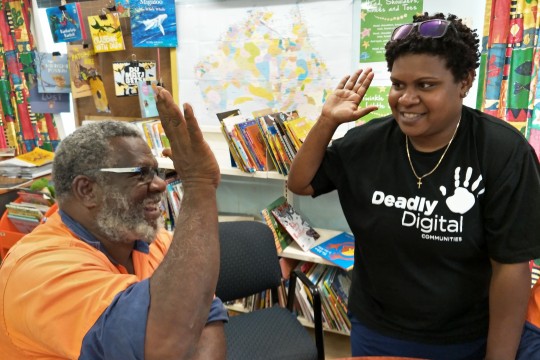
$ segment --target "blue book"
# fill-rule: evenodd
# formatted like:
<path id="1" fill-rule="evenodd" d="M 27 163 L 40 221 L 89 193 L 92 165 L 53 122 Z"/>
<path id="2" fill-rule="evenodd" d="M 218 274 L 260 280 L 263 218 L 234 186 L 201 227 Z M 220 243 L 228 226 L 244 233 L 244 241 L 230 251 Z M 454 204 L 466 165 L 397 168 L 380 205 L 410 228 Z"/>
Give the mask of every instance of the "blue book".
<path id="1" fill-rule="evenodd" d="M 82 25 L 81 7 L 79 3 L 70 3 L 57 7 L 47 8 L 46 11 L 48 21 L 51 31 L 54 43 L 67 42 L 72 42 L 86 39 L 85 29 Z"/>
<path id="2" fill-rule="evenodd" d="M 133 47 L 177 47 L 178 43 L 177 36 L 177 30 L 175 4 L 174 0 L 154 0 L 150 2 L 145 0 L 130 0 L 131 31 Z"/>
<path id="3" fill-rule="evenodd" d="M 71 88 L 70 77 L 67 54 L 36 52 L 35 59 L 37 77 L 38 93 L 71 93 Z"/>
<path id="4" fill-rule="evenodd" d="M 350 233 L 343 232 L 320 244 L 311 248 L 310 251 L 329 261 L 347 271 L 353 268 L 354 264 L 354 251 L 355 239 Z"/>

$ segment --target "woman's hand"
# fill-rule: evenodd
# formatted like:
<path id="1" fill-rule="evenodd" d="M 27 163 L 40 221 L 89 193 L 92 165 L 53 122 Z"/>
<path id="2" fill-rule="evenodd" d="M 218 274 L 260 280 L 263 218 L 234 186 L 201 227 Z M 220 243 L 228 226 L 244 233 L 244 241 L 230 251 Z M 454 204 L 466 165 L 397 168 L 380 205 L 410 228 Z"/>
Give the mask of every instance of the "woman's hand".
<path id="1" fill-rule="evenodd" d="M 370 67 L 365 70 L 359 69 L 351 75 L 345 77 L 341 80 L 336 89 L 327 99 L 322 109 L 321 117 L 328 119 L 339 125 L 340 124 L 357 120 L 371 112 L 378 109 L 375 105 L 364 108 L 359 107 L 360 103 L 369 87 L 374 76 L 374 73 Z"/>

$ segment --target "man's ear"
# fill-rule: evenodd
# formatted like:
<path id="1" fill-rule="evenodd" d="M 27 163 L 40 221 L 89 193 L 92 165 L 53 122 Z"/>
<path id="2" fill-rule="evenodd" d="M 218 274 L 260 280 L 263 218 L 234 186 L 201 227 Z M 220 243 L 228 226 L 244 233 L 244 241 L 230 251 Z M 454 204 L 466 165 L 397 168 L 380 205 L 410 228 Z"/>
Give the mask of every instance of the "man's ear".
<path id="1" fill-rule="evenodd" d="M 87 176 L 83 175 L 77 175 L 72 182 L 72 188 L 73 196 L 83 205 L 87 208 L 92 208 L 98 205 L 100 188 L 98 184 L 93 180 Z"/>

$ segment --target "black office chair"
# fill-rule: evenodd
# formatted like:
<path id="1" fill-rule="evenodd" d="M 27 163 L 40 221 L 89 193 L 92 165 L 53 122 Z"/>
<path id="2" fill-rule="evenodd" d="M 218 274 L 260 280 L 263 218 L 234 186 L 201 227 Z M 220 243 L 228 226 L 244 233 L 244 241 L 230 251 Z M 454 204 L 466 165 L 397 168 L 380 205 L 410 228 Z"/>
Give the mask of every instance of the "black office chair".
<path id="1" fill-rule="evenodd" d="M 227 343 L 227 360 L 253 360 L 276 359 L 283 360 L 324 359 L 324 349 L 320 295 L 317 289 L 304 274 L 297 272 L 293 273 L 289 282 L 289 291 L 286 309 L 277 304 L 277 293 L 281 280 L 281 270 L 272 232 L 266 224 L 255 221 L 235 221 L 219 223 L 219 229 L 221 248 L 221 268 L 216 293 L 224 302 L 243 298 L 270 289 L 275 303 L 273 307 L 231 316 L 229 322 L 224 326 Z M 314 300 L 315 328 L 316 342 L 292 312 L 295 294 L 296 278 L 307 284 Z"/>

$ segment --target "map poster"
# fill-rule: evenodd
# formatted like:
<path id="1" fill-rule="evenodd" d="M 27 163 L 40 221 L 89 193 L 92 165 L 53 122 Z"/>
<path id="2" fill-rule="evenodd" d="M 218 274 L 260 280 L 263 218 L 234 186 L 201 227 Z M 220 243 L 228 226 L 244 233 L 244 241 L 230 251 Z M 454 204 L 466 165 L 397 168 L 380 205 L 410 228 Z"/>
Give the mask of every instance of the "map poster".
<path id="1" fill-rule="evenodd" d="M 352 0 L 304 0 L 300 1 L 278 0 L 255 6 L 253 1 L 243 0 L 230 0 L 225 8 L 222 3 L 200 2 L 187 5 L 181 3 L 177 4 L 179 45 L 177 53 L 178 79 L 181 101 L 192 104 L 203 129 L 207 131 L 219 131 L 220 127 L 216 114 L 237 108 L 243 114 L 251 114 L 255 111 L 270 108 L 275 112 L 296 110 L 301 116 L 314 121 L 318 116 L 323 103 L 342 77 L 350 73 L 353 64 L 352 49 Z"/>
<path id="2" fill-rule="evenodd" d="M 360 125 L 364 124 L 373 119 L 389 115 L 391 114 L 391 110 L 387 101 L 390 88 L 390 86 L 375 86 L 372 84 L 368 89 L 361 103 L 361 107 L 373 106 L 377 106 L 378 110 L 372 112 L 357 120 L 356 125 Z"/>
<path id="3" fill-rule="evenodd" d="M 385 45 L 388 42 L 393 31 L 396 27 L 405 23 L 411 23 L 414 14 L 422 13 L 423 7 L 423 0 L 370 0 L 366 1 L 362 1 L 361 7 L 360 32 L 360 62 L 385 62 Z"/>

